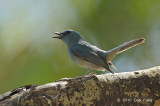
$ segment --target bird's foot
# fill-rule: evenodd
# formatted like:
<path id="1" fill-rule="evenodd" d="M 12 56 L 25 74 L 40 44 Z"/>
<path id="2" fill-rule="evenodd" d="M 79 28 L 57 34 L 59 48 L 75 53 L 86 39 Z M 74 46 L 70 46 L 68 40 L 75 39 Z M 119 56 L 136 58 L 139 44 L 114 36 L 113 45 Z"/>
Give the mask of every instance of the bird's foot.
<path id="1" fill-rule="evenodd" d="M 92 72 L 87 75 L 89 76 L 95 76 L 97 75 L 93 72 Z"/>

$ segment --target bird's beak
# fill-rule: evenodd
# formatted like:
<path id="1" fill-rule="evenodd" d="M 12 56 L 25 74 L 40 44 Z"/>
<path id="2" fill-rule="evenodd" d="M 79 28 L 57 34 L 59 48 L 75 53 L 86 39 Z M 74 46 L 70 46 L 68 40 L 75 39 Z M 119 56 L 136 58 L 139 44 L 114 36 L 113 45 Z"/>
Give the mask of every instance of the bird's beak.
<path id="1" fill-rule="evenodd" d="M 54 32 L 54 34 L 59 35 L 51 38 L 59 38 L 59 40 L 62 36 L 63 35 L 59 32 Z"/>

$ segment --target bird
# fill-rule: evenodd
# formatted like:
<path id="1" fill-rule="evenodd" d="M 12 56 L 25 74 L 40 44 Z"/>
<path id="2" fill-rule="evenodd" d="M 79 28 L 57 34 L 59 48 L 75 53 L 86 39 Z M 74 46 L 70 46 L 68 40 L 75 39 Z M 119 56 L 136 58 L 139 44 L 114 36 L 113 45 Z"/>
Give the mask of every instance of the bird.
<path id="1" fill-rule="evenodd" d="M 101 49 L 96 46 L 91 44 L 84 39 L 78 32 L 68 29 L 70 30 L 65 30 L 61 32 L 55 32 L 53 33 L 59 36 L 55 36 L 52 38 L 56 38 L 62 40 L 67 46 L 68 53 L 71 60 L 79 66 L 83 68 L 85 68 L 89 70 L 92 70 L 92 73 L 89 74 L 92 74 L 96 71 L 103 71 L 107 70 L 113 74 L 115 73 L 110 69 L 109 65 L 110 66 L 116 70 L 117 71 L 118 71 L 116 67 L 115 67 L 111 61 L 116 55 L 125 51 L 135 46 L 145 42 L 145 39 L 143 38 L 141 38 L 129 41 L 108 51 L 104 50 Z"/>

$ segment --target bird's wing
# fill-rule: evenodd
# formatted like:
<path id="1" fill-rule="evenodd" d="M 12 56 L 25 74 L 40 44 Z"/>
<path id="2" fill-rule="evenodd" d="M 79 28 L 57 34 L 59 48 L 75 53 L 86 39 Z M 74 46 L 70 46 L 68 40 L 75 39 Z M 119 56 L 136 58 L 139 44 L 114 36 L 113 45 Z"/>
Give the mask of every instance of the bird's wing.
<path id="1" fill-rule="evenodd" d="M 112 70 L 109 68 L 108 63 L 105 62 L 97 53 L 92 50 L 92 48 L 86 45 L 79 44 L 75 44 L 71 46 L 70 49 L 72 54 L 84 60 L 92 63 L 101 67 L 103 67 L 109 71 L 114 74 Z"/>
<path id="2" fill-rule="evenodd" d="M 70 49 L 71 51 L 71 53 L 80 58 L 87 61 L 99 66 L 104 67 L 105 67 L 106 64 L 104 60 L 100 57 L 99 56 L 97 53 L 93 52 L 91 48 L 85 45 L 79 44 L 75 44 L 73 45 L 72 45 Z"/>

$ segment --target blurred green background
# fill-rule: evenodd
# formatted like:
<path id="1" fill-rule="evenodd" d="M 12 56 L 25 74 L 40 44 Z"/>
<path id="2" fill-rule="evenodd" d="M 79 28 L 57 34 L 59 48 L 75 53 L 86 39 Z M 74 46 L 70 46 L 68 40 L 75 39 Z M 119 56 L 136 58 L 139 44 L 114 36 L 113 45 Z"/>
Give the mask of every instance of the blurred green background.
<path id="1" fill-rule="evenodd" d="M 159 49 L 160 42 L 160 0 L 84 0 L 86 1 L 80 0 L 0 0 L 0 94 L 18 87 L 29 84 L 37 84 L 39 85 L 51 82 L 66 77 L 74 77 L 83 75 L 86 71 L 86 69 L 81 68 L 71 62 L 68 56 L 66 46 L 62 41 L 51 38 L 55 35 L 51 32 L 62 31 L 66 29 L 72 29 L 78 31 L 89 42 L 105 50 L 111 49 L 127 41 L 138 38 L 143 37 L 147 39 L 146 43 L 145 43 L 120 54 L 112 61 L 120 72 L 132 71 L 152 67 L 160 64 L 160 47 Z M 97 74 L 105 73 L 107 72 L 100 72 Z"/>

